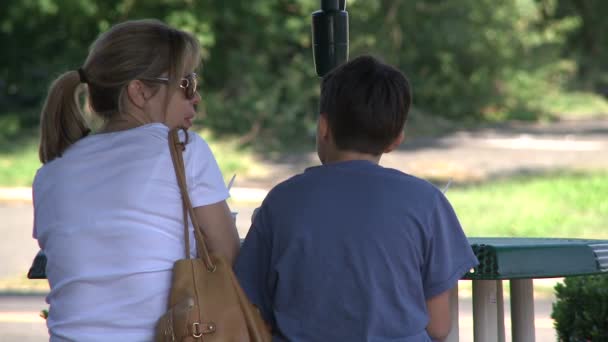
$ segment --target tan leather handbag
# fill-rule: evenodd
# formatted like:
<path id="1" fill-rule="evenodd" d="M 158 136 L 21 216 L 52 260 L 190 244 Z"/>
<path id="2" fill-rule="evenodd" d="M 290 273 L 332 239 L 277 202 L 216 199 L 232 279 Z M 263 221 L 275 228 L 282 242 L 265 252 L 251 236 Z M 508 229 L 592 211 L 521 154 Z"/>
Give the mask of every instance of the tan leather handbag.
<path id="1" fill-rule="evenodd" d="M 159 320 L 156 327 L 156 341 L 220 341 L 225 342 L 240 341 L 271 341 L 271 335 L 257 308 L 250 302 L 236 279 L 230 264 L 221 257 L 210 254 L 190 201 L 187 190 L 182 151 L 187 143 L 187 131 L 185 144 L 179 141 L 178 129 L 174 129 L 169 132 L 169 142 L 173 164 L 182 196 L 184 212 L 184 226 L 186 258 L 178 260 L 174 265 L 172 283 L 169 301 L 169 309 Z M 194 227 L 198 257 L 191 259 L 189 251 L 188 214 Z"/>

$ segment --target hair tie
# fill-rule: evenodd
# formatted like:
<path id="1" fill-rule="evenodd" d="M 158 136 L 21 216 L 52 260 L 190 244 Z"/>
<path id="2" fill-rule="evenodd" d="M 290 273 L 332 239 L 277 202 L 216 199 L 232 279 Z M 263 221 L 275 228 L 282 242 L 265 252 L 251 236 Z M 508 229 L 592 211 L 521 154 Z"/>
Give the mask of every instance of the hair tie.
<path id="1" fill-rule="evenodd" d="M 79 75 L 80 81 L 82 83 L 88 83 L 88 80 L 85 74 L 83 69 L 82 68 L 78 68 L 77 71 Z"/>

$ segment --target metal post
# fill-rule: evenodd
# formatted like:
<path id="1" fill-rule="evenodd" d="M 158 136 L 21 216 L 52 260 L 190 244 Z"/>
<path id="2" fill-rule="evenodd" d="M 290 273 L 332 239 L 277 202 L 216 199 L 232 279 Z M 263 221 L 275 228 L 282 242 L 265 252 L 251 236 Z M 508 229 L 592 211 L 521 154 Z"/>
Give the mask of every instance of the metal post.
<path id="1" fill-rule="evenodd" d="M 474 332 L 474 342 L 500 341 L 504 341 L 504 320 L 502 320 L 504 314 L 499 314 L 499 309 L 503 308 L 502 299 L 502 281 L 492 280 L 473 280 L 473 310 Z M 502 329 L 498 329 L 502 324 Z"/>
<path id="2" fill-rule="evenodd" d="M 510 281 L 511 309 L 512 335 L 513 341 L 524 342 L 535 342 L 534 302 L 533 285 L 533 279 L 514 279 Z"/>
<path id="3" fill-rule="evenodd" d="M 451 325 L 450 332 L 445 341 L 446 342 L 459 342 L 459 321 L 458 284 L 450 291 L 450 309 Z"/>
<path id="4" fill-rule="evenodd" d="M 504 313 L 504 307 L 503 288 L 503 284 L 502 280 L 497 280 L 497 315 L 498 337 L 498 342 L 505 342 L 505 334 Z"/>

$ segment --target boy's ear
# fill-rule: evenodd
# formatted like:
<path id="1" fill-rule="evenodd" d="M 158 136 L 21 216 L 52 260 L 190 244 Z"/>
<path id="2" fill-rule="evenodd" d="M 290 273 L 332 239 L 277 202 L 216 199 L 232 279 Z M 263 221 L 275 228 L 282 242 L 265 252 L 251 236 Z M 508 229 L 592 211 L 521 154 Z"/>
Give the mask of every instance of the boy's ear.
<path id="1" fill-rule="evenodd" d="M 403 141 L 405 137 L 405 136 L 403 129 L 400 134 L 395 139 L 384 151 L 384 153 L 388 153 L 392 151 L 400 145 Z"/>
<path id="2" fill-rule="evenodd" d="M 324 140 L 328 140 L 330 135 L 330 131 L 328 122 L 327 117 L 323 112 L 319 116 L 318 129 L 318 133 L 320 138 Z"/>

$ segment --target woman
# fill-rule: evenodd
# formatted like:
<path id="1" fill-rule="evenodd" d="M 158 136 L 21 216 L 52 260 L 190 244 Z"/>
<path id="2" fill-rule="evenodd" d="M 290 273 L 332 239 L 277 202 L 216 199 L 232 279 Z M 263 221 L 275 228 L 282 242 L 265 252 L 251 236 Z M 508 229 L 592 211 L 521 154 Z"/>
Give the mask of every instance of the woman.
<path id="1" fill-rule="evenodd" d="M 196 69 L 200 59 L 200 46 L 192 35 L 170 27 L 156 20 L 140 20 L 118 24 L 100 36 L 93 44 L 85 63 L 77 70 L 64 73 L 51 86 L 41 116 L 40 160 L 44 164 L 37 172 L 33 186 L 35 216 L 34 235 L 48 259 L 46 270 L 51 289 L 47 298 L 50 308 L 47 322 L 52 341 L 147 341 L 153 339 L 154 327 L 159 317 L 166 311 L 173 263 L 185 256 L 183 229 L 182 203 L 169 151 L 167 138 L 170 128 L 190 128 L 201 98 L 197 91 Z M 239 249 L 238 234 L 226 202 L 228 192 L 217 164 L 206 142 L 197 134 L 190 132 L 184 155 L 188 189 L 197 217 L 206 235 L 210 249 L 233 262 Z M 92 112 L 103 119 L 104 125 L 92 135 L 79 104 L 79 95 L 84 83 L 88 89 L 86 98 Z M 191 226 L 190 241 L 195 241 Z M 191 255 L 195 254 L 195 246 L 191 246 Z"/>

